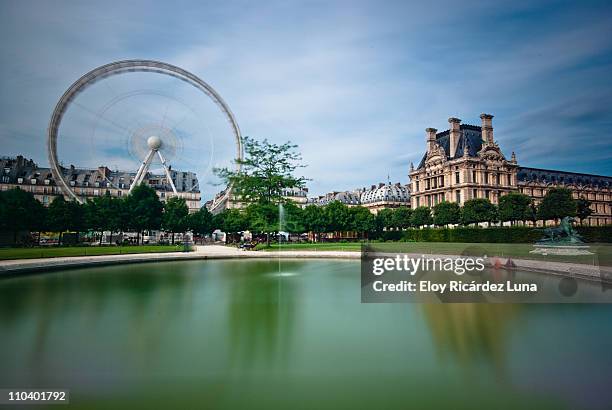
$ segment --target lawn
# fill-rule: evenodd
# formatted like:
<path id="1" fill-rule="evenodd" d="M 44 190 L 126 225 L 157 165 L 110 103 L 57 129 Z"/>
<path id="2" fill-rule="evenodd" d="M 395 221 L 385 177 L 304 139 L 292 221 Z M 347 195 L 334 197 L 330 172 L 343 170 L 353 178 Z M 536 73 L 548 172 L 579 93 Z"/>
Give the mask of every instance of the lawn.
<path id="1" fill-rule="evenodd" d="M 112 246 L 78 247 L 46 247 L 24 248 L 6 248 L 0 249 L 0 260 L 44 258 L 55 257 L 80 256 L 113 255 L 124 254 L 170 252 L 183 251 L 183 246 L 161 245 L 144 245 L 142 246 Z"/>
<path id="2" fill-rule="evenodd" d="M 256 250 L 268 251 L 287 251 L 291 250 L 318 251 L 348 251 L 361 252 L 361 243 L 357 242 L 345 243 L 337 243 L 327 242 L 325 243 L 294 243 L 278 245 L 279 244 L 273 244 L 268 247 L 259 244 Z"/>
<path id="3" fill-rule="evenodd" d="M 532 244 L 475 243 L 429 242 L 386 242 L 384 243 L 370 243 L 373 248 L 381 252 L 398 252 L 432 254 L 465 255 L 480 256 L 486 255 L 491 256 L 509 257 L 521 259 L 544 260 L 559 262 L 566 262 L 588 264 L 593 265 L 612 266 L 612 244 L 589 244 L 589 249 L 594 255 L 569 256 L 545 255 L 533 254 L 529 252 L 534 249 Z M 360 252 L 362 243 L 303 243 L 301 244 L 284 244 L 280 247 L 276 244 L 261 250 L 268 251 L 287 251 L 292 250 L 315 251 L 349 251 Z"/>

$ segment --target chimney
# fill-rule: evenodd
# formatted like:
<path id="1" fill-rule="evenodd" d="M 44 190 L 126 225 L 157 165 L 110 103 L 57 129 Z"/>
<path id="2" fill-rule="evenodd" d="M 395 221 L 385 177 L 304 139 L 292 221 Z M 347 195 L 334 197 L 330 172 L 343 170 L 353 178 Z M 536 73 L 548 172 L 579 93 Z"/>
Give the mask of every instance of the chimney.
<path id="1" fill-rule="evenodd" d="M 455 157 L 457 147 L 460 136 L 461 131 L 460 130 L 460 126 L 461 120 L 457 118 L 452 117 L 448 119 L 450 125 L 449 140 L 449 155 L 451 159 Z"/>
<path id="2" fill-rule="evenodd" d="M 102 178 L 107 178 L 110 173 L 110 171 L 107 167 L 103 166 L 99 166 L 101 167 L 98 167 L 98 172 L 101 177 L 102 175 Z"/>
<path id="3" fill-rule="evenodd" d="M 493 115 L 482 113 L 480 116 L 481 120 L 481 124 L 482 136 L 483 145 L 494 145 L 493 133 L 493 129 L 492 122 Z"/>
<path id="4" fill-rule="evenodd" d="M 426 128 L 427 142 L 427 151 L 428 153 L 432 151 L 436 142 L 436 135 L 437 129 L 433 128 Z"/>

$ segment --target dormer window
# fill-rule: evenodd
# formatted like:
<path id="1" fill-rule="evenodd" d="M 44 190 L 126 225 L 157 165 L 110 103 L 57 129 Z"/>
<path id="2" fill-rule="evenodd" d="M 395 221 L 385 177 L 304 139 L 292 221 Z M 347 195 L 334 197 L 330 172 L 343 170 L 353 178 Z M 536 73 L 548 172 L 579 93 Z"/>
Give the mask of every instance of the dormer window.
<path id="1" fill-rule="evenodd" d="M 23 178 L 21 177 L 20 176 L 17 180 L 18 184 L 22 184 L 23 182 Z"/>
<path id="2" fill-rule="evenodd" d="M 38 181 L 34 178 L 33 177 L 30 181 L 32 185 L 35 185 L 37 182 Z"/>

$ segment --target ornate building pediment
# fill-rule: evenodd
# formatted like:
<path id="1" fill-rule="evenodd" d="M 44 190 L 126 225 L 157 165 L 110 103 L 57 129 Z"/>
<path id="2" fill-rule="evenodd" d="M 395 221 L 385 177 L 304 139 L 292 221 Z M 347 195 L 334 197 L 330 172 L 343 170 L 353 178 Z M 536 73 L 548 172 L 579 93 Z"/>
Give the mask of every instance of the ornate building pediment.
<path id="1" fill-rule="evenodd" d="M 439 144 L 435 144 L 433 148 L 430 152 L 427 152 L 425 163 L 430 166 L 441 164 L 446 161 L 446 153 L 444 150 Z"/>
<path id="2" fill-rule="evenodd" d="M 505 162 L 505 158 L 496 142 L 494 145 L 484 145 L 478 153 L 478 155 L 481 159 L 491 161 L 496 161 Z"/>

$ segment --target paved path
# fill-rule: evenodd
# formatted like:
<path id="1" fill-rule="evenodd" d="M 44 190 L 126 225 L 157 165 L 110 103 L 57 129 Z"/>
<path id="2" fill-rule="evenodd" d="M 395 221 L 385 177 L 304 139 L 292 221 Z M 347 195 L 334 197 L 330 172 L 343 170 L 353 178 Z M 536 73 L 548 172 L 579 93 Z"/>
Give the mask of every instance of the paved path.
<path id="1" fill-rule="evenodd" d="M 362 256 L 360 252 L 338 251 L 311 251 L 313 250 L 270 252 L 240 250 L 236 248 L 216 245 L 197 246 L 195 252 L 178 252 L 91 256 L 30 259 L 0 261 L 0 276 L 5 275 L 33 272 L 42 272 L 60 269 L 78 267 L 159 261 L 191 260 L 204 259 L 266 258 L 271 259 L 281 257 L 285 259 L 296 258 L 311 258 L 358 259 Z M 533 260 L 512 259 L 509 264 L 508 258 L 500 257 L 487 257 L 484 262 L 486 266 L 501 268 L 507 267 L 513 267 L 519 270 L 533 271 L 600 281 L 612 282 L 612 267 Z M 447 255 L 426 255 L 430 258 L 455 258 L 459 256 Z M 422 254 L 407 254 L 413 258 L 421 258 Z"/>
<path id="2" fill-rule="evenodd" d="M 248 251 L 230 247 L 215 245 L 197 246 L 195 252 L 176 252 L 108 255 L 64 257 L 10 260 L 0 261 L 0 275 L 34 272 L 41 272 L 66 268 L 82 267 L 96 265 L 107 265 L 127 263 L 137 263 L 157 261 L 191 260 L 198 259 L 223 259 L 246 258 L 276 258 L 280 256 L 284 258 L 327 258 L 360 259 L 360 252 L 326 251 L 293 251 L 271 252 Z"/>

